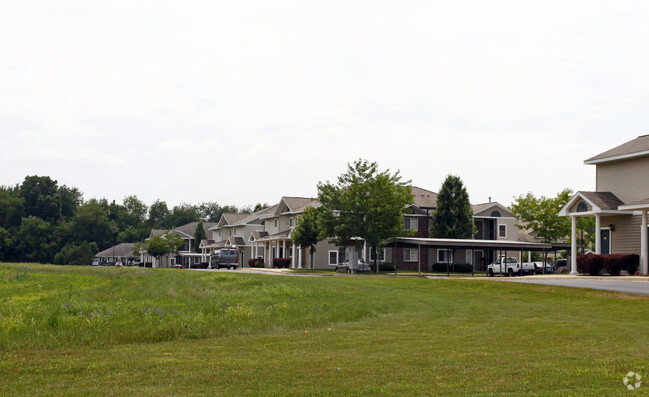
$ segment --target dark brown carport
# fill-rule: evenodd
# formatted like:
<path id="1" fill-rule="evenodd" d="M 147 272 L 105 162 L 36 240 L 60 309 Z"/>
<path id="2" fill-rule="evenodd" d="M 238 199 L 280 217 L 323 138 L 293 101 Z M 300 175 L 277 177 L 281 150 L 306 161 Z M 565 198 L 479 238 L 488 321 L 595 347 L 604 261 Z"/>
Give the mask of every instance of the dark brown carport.
<path id="1" fill-rule="evenodd" d="M 507 255 L 507 251 L 542 251 L 547 251 L 552 250 L 553 246 L 549 243 L 524 242 L 518 241 L 491 240 L 455 239 L 425 238 L 403 237 L 386 240 L 387 245 L 395 248 L 400 247 L 410 247 L 417 246 L 419 250 L 419 273 L 421 273 L 421 247 L 430 248 L 465 249 L 491 249 L 503 252 Z M 393 249 L 393 256 L 395 251 Z"/>

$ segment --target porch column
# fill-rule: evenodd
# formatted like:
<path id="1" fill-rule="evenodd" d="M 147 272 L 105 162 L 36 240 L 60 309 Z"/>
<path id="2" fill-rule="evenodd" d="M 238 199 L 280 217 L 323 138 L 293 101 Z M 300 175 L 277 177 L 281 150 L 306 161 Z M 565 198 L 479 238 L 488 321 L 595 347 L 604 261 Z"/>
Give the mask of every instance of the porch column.
<path id="1" fill-rule="evenodd" d="M 290 249 L 291 251 L 291 256 L 290 254 L 291 262 L 291 268 L 296 268 L 296 257 L 295 259 L 296 254 L 295 245 L 292 245 Z"/>
<path id="2" fill-rule="evenodd" d="M 302 250 L 301 246 L 298 246 L 297 250 L 298 254 L 298 269 L 302 269 Z"/>
<path id="3" fill-rule="evenodd" d="M 595 253 L 599 255 L 600 253 L 601 255 L 601 215 L 597 214 L 595 216 Z"/>
<path id="4" fill-rule="evenodd" d="M 641 274 L 646 276 L 648 273 L 648 263 L 647 252 L 648 244 L 647 237 L 648 239 L 647 232 L 647 210 L 643 209 L 642 212 L 642 218 L 641 241 L 641 256 L 640 254 Z"/>
<path id="5" fill-rule="evenodd" d="M 578 275 L 577 268 L 577 233 L 576 216 L 571 216 L 571 268 L 570 275 Z"/>

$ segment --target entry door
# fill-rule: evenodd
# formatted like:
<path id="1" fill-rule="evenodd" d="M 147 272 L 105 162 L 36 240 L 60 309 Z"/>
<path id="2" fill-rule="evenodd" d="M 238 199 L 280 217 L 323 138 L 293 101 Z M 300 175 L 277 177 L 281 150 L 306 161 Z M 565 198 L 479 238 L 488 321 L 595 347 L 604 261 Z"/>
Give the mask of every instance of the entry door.
<path id="1" fill-rule="evenodd" d="M 611 250 L 610 239 L 610 229 L 602 229 L 601 232 L 601 254 L 610 254 Z"/>

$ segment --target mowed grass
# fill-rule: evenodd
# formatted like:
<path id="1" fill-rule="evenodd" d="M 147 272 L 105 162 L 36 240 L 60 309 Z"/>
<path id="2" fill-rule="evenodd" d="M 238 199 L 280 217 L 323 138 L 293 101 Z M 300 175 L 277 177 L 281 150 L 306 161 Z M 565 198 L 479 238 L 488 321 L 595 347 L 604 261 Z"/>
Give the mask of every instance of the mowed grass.
<path id="1" fill-rule="evenodd" d="M 649 299 L 642 297 L 606 292 L 497 282 L 492 280 L 430 280 L 413 278 L 359 277 L 298 277 L 161 269 L 101 268 L 0 264 L 0 395 L 272 395 L 276 396 L 401 395 L 553 395 L 643 395 L 649 393 L 649 384 L 631 393 L 623 384 L 624 375 L 632 370 L 649 379 Z"/>

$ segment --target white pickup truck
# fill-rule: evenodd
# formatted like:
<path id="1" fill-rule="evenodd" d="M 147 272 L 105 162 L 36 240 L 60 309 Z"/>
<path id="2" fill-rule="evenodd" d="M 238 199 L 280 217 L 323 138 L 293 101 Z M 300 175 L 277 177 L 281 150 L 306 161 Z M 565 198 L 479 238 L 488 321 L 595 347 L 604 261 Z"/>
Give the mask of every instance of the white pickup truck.
<path id="1" fill-rule="evenodd" d="M 509 277 L 519 275 L 521 270 L 522 265 L 523 274 L 535 274 L 535 267 L 533 262 L 527 263 L 519 263 L 518 259 L 514 257 L 500 257 L 494 262 L 487 266 L 487 275 L 492 277 L 496 274 L 505 275 Z"/>

